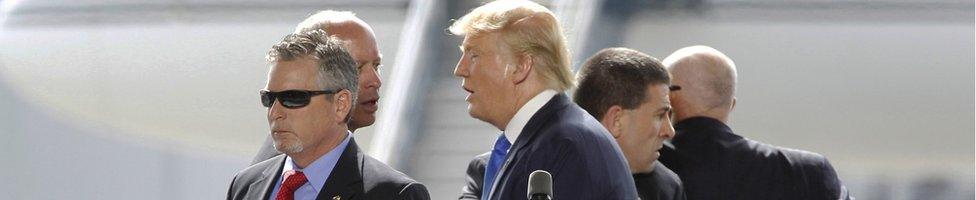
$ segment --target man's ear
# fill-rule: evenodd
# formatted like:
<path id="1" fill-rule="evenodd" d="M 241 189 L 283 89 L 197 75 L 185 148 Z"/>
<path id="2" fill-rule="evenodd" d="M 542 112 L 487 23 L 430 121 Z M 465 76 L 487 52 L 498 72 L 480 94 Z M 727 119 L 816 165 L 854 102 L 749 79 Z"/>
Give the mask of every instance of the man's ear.
<path id="1" fill-rule="evenodd" d="M 621 122 L 623 115 L 623 108 L 617 105 L 609 107 L 608 109 L 600 120 L 602 125 L 609 131 L 614 138 L 619 138 L 621 135 L 621 129 L 622 125 Z"/>
<path id="2" fill-rule="evenodd" d="M 736 103 L 736 99 L 737 98 L 733 97 L 730 109 L 729 108 L 730 112 L 732 110 L 734 110 Z"/>
<path id="3" fill-rule="evenodd" d="M 347 117 L 351 112 L 352 103 L 351 100 L 351 93 L 348 89 L 343 89 L 338 92 L 334 95 L 333 100 L 335 106 L 336 120 L 338 122 L 346 122 Z"/>
<path id="4" fill-rule="evenodd" d="M 512 80 L 514 84 L 518 84 L 524 82 L 531 73 L 533 66 L 533 55 L 526 53 L 522 53 L 514 56 L 517 62 L 515 68 L 512 72 Z"/>

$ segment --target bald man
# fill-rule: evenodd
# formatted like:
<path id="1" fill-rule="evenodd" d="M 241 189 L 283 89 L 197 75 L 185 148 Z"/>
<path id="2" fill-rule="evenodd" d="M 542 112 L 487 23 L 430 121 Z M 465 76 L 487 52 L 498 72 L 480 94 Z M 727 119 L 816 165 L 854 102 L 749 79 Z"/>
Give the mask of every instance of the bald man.
<path id="1" fill-rule="evenodd" d="M 356 105 L 353 110 L 352 118 L 348 125 L 349 130 L 353 132 L 360 128 L 372 125 L 375 120 L 375 114 L 378 108 L 377 103 L 379 99 L 378 91 L 382 84 L 378 71 L 381 66 L 382 55 L 379 51 L 373 30 L 368 24 L 356 16 L 353 12 L 328 10 L 319 12 L 307 18 L 295 28 L 295 33 L 299 33 L 314 30 L 325 30 L 329 36 L 333 36 L 341 40 L 356 63 L 359 77 L 359 91 Z M 270 135 L 251 163 L 254 164 L 281 154 L 274 147 Z"/>
<path id="2" fill-rule="evenodd" d="M 736 71 L 733 61 L 721 52 L 707 46 L 693 46 L 680 49 L 665 59 L 663 63 L 672 75 L 672 85 L 682 88 L 672 92 L 670 97 L 673 110 L 674 127 L 676 134 L 672 141 L 673 146 L 668 146 L 661 150 L 659 161 L 677 173 L 683 182 L 688 199 L 747 199 L 751 200 L 774 199 L 852 199 L 837 176 L 835 171 L 825 157 L 816 153 L 779 147 L 748 139 L 734 133 L 728 125 L 731 113 L 735 105 Z"/>

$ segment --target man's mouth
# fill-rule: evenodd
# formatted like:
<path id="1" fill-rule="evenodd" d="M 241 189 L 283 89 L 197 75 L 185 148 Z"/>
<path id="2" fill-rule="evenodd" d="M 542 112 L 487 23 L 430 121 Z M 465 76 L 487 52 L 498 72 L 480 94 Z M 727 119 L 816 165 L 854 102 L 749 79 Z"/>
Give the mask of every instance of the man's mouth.
<path id="1" fill-rule="evenodd" d="M 663 149 L 663 144 L 659 144 L 661 145 L 657 145 L 654 149 L 653 148 L 654 152 L 660 152 L 661 149 Z"/>
<path id="2" fill-rule="evenodd" d="M 272 136 L 275 136 L 290 132 L 291 131 L 284 130 L 280 130 L 281 129 L 277 130 L 272 130 Z"/>
<path id="3" fill-rule="evenodd" d="M 475 93 L 472 89 L 468 88 L 470 87 L 464 84 L 461 85 L 461 86 L 463 90 L 467 92 L 468 94 L 469 92 L 469 96 L 474 93 Z"/>
<path id="4" fill-rule="evenodd" d="M 277 127 L 273 125 L 271 127 L 271 133 L 274 134 L 278 134 L 282 133 L 291 132 L 291 131 L 285 128 Z"/>
<path id="5" fill-rule="evenodd" d="M 474 92 L 470 89 L 465 86 L 462 85 L 462 89 L 466 91 L 467 93 L 468 91 L 468 95 L 465 97 L 465 101 L 470 102 L 470 99 Z"/>
<path id="6" fill-rule="evenodd" d="M 371 112 L 375 112 L 377 108 L 378 98 L 374 98 L 370 99 L 365 100 L 367 101 L 362 101 L 360 104 L 364 109 Z"/>

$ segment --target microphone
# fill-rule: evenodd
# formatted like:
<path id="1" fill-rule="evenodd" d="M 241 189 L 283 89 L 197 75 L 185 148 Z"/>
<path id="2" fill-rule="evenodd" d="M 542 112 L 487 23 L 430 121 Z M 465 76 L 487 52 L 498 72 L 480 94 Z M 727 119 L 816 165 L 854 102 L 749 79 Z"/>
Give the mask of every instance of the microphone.
<path id="1" fill-rule="evenodd" d="M 552 178 L 551 174 L 546 171 L 542 170 L 535 170 L 529 175 L 528 186 L 528 190 L 527 195 L 529 200 L 551 200 L 553 195 L 552 188 Z"/>

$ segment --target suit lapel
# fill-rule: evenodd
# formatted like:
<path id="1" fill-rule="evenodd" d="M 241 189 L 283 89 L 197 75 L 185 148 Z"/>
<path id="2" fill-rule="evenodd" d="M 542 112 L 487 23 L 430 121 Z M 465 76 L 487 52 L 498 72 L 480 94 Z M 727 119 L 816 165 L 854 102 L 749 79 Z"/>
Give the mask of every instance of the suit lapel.
<path id="1" fill-rule="evenodd" d="M 283 167 L 285 159 L 285 155 L 283 154 L 272 158 L 272 163 L 277 163 L 268 166 L 262 173 L 263 174 L 259 179 L 254 182 L 250 184 L 247 196 L 250 197 L 259 197 L 262 199 L 270 199 L 270 196 L 274 188 L 274 184 L 280 177 L 280 172 Z"/>
<path id="2" fill-rule="evenodd" d="M 337 198 L 342 199 L 360 199 L 364 198 L 363 193 L 364 193 L 362 177 L 363 155 L 355 141 L 354 138 L 350 138 L 349 143 L 342 153 L 335 167 L 324 185 L 322 190 L 316 198 L 320 200 L 332 200 Z"/>
<path id="3" fill-rule="evenodd" d="M 499 173 L 496 177 L 489 195 L 489 199 L 498 199 L 501 197 L 495 197 L 496 191 L 500 191 L 507 184 L 503 181 L 508 180 L 509 173 L 507 173 L 510 166 L 516 164 L 518 156 L 519 151 L 527 145 L 530 141 L 534 139 L 537 134 L 535 134 L 551 117 L 557 110 L 565 107 L 568 103 L 568 97 L 563 93 L 559 93 L 551 99 L 532 116 L 525 126 L 506 156 L 506 160 L 500 169 Z"/>

